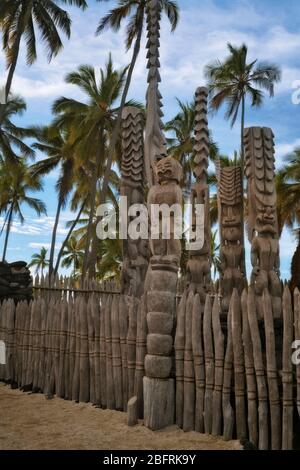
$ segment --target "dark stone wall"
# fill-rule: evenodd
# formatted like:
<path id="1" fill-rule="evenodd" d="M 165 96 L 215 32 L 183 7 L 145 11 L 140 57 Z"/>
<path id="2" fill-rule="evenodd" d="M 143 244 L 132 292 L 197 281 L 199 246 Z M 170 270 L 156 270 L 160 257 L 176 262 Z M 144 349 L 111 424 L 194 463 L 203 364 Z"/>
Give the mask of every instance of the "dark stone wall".
<path id="1" fill-rule="evenodd" d="M 27 267 L 27 263 L 22 261 L 18 261 L 10 264 L 6 262 L 0 262 L 0 301 L 10 298 L 16 301 L 29 300 L 32 298 L 32 279 L 29 268 Z"/>

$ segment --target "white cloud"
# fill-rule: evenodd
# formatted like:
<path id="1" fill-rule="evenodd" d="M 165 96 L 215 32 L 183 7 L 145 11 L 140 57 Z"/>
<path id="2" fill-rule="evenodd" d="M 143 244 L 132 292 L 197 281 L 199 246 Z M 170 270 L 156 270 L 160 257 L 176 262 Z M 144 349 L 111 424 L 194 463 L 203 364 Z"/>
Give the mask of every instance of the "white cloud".
<path id="1" fill-rule="evenodd" d="M 43 80 L 27 78 L 23 76 L 20 76 L 18 71 L 14 78 L 14 83 L 13 87 L 15 92 L 22 95 L 26 99 L 54 98 L 63 95 L 70 95 L 73 91 L 71 86 L 65 83 L 61 77 L 58 81 L 47 80 L 47 77 Z"/>
<path id="2" fill-rule="evenodd" d="M 198 8 L 184 3 L 181 4 L 181 18 L 175 34 L 171 34 L 168 21 L 163 18 L 161 38 L 162 90 L 164 95 L 179 94 L 189 88 L 191 96 L 195 88 L 204 82 L 203 73 L 204 66 L 213 59 L 223 59 L 227 52 L 226 43 L 231 42 L 238 45 L 245 41 L 249 47 L 250 58 L 258 56 L 261 60 L 275 60 L 283 66 L 283 79 L 277 90 L 279 94 L 291 89 L 292 81 L 300 78 L 300 68 L 293 66 L 291 62 L 300 47 L 300 32 L 288 32 L 280 23 L 280 18 L 260 14 L 250 2 L 242 1 L 230 8 L 221 7 L 211 1 L 202 1 Z M 117 67 L 129 64 L 131 53 L 124 53 L 124 30 L 117 34 L 108 31 L 97 38 L 94 34 L 99 18 L 108 8 L 104 5 L 91 6 L 85 13 L 72 10 L 73 22 L 72 36 L 70 41 L 64 40 L 64 50 L 48 65 L 43 49 L 39 47 L 39 59 L 31 68 L 27 68 L 23 54 L 19 62 L 14 82 L 14 89 L 29 99 L 52 99 L 61 95 L 78 96 L 78 90 L 64 82 L 64 75 L 77 68 L 79 64 L 90 63 L 96 66 L 103 66 L 110 50 Z M 136 65 L 130 94 L 143 99 L 146 87 L 145 38 L 142 43 L 141 52 Z"/>
<path id="3" fill-rule="evenodd" d="M 30 242 L 28 245 L 28 247 L 32 248 L 36 248 L 38 249 L 43 248 L 50 249 L 51 247 L 51 243 L 44 243 L 34 242 Z M 61 245 L 62 244 L 56 244 L 55 246 L 55 250 L 56 250 L 60 249 Z"/>
<path id="4" fill-rule="evenodd" d="M 280 143 L 276 145 L 275 150 L 276 159 L 279 158 L 279 159 L 293 152 L 295 149 L 300 147 L 300 138 L 288 143 Z"/>
<path id="5" fill-rule="evenodd" d="M 11 233 L 18 235 L 24 235 L 32 237 L 36 237 L 45 236 L 50 237 L 53 229 L 55 217 L 51 216 L 44 216 L 39 219 L 25 216 L 25 221 L 23 225 L 19 221 L 14 221 L 11 228 Z M 68 229 L 65 226 L 65 222 L 71 219 L 75 216 L 66 214 L 61 217 L 58 227 L 57 232 L 57 236 L 64 236 L 68 233 Z M 4 218 L 0 216 L 0 225 L 4 224 Z"/>

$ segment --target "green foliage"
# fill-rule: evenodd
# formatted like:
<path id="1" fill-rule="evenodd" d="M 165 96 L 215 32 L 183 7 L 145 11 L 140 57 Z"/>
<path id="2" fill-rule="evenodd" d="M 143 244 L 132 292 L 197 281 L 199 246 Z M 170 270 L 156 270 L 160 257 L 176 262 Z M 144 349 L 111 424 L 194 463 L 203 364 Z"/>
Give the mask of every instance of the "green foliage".
<path id="1" fill-rule="evenodd" d="M 47 249 L 44 247 L 42 247 L 39 253 L 35 253 L 32 255 L 32 259 L 28 266 L 29 267 L 36 267 L 35 273 L 37 274 L 40 270 L 42 276 L 44 270 L 48 265 L 49 267 L 49 261 L 47 258 Z"/>

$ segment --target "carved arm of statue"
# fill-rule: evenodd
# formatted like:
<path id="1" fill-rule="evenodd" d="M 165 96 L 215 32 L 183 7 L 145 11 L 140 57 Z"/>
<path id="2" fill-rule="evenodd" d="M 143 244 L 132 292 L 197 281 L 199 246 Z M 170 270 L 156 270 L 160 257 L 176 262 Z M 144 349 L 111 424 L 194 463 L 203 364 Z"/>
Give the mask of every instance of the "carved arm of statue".
<path id="1" fill-rule="evenodd" d="M 244 247 L 242 248 L 241 259 L 240 266 L 241 272 L 243 275 L 244 277 L 246 274 L 245 257 L 245 249 Z"/>
<path id="2" fill-rule="evenodd" d="M 255 238 L 254 236 L 252 243 L 251 252 L 251 263 L 253 268 L 259 266 L 259 249 L 256 236 Z"/>
<path id="3" fill-rule="evenodd" d="M 222 278 L 224 277 L 224 273 L 227 267 L 226 257 L 224 255 L 223 249 L 221 249 L 220 254 L 220 277 Z"/>

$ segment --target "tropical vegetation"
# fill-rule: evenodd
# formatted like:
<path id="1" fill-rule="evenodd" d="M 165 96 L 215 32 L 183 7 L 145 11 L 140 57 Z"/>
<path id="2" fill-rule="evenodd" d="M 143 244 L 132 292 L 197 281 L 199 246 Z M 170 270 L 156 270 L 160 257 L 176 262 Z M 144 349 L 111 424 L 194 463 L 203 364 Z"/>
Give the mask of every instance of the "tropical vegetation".
<path id="1" fill-rule="evenodd" d="M 108 50 L 105 66 L 82 64 L 65 76 L 65 82 L 73 88 L 73 97 L 57 97 L 52 106 L 52 118 L 50 122 L 31 126 L 20 125 L 27 108 L 23 98 L 13 94 L 14 78 L 21 52 L 25 52 L 28 65 L 32 65 L 37 59 L 37 40 L 40 36 L 50 62 L 63 48 L 63 36 L 70 39 L 72 22 L 68 6 L 74 6 L 84 10 L 89 4 L 84 0 L 2 0 L 0 7 L 0 25 L 3 49 L 6 58 L 7 74 L 3 101 L 0 105 L 0 211 L 3 248 L 2 260 L 9 260 L 8 250 L 11 233 L 24 223 L 26 205 L 39 216 L 46 213 L 46 206 L 40 197 L 46 178 L 55 177 L 56 207 L 48 243 L 32 256 L 30 265 L 39 275 L 54 274 L 67 270 L 75 278 L 87 276 L 103 279 L 119 276 L 122 263 L 122 244 L 121 240 L 99 240 L 96 235 L 97 217 L 96 207 L 103 202 L 110 202 L 116 209 L 119 195 L 121 154 L 120 129 L 122 110 L 128 104 L 144 107 L 130 96 L 130 87 L 145 30 L 147 0 L 118 0 L 99 22 L 96 35 L 103 35 L 108 28 L 118 33 L 125 24 L 125 48 L 132 51 L 131 60 L 127 67 L 117 68 Z M 210 162 L 208 179 L 211 186 L 212 259 L 215 277 L 219 269 L 219 244 L 216 226 L 218 215 L 214 164 L 218 159 L 223 166 L 239 163 L 244 166 L 243 133 L 247 120 L 247 106 L 258 108 L 264 104 L 264 91 L 273 97 L 275 84 L 282 78 L 278 65 L 249 59 L 248 46 L 227 44 L 229 55 L 223 61 L 215 60 L 205 67 L 211 112 L 216 112 L 225 106 L 225 117 L 233 127 L 240 117 L 241 140 L 235 144 L 240 150 L 232 157 L 222 154 L 222 142 L 216 142 L 210 130 Z M 177 99 L 178 111 L 165 125 L 168 153 L 178 159 L 183 166 L 185 194 L 187 198 L 193 182 L 193 157 L 195 106 L 192 100 L 186 102 Z M 300 224 L 300 149 L 296 149 L 286 159 L 276 175 L 278 229 L 280 236 L 284 229 L 295 230 Z M 161 0 L 162 10 L 174 32 L 179 20 L 179 8 L 175 1 Z M 58 250 L 59 235 L 62 230 L 62 216 L 65 209 L 72 213 L 64 230 L 64 238 Z M 297 251 L 294 266 L 300 265 L 300 242 Z M 183 259 L 187 256 L 183 239 Z"/>

